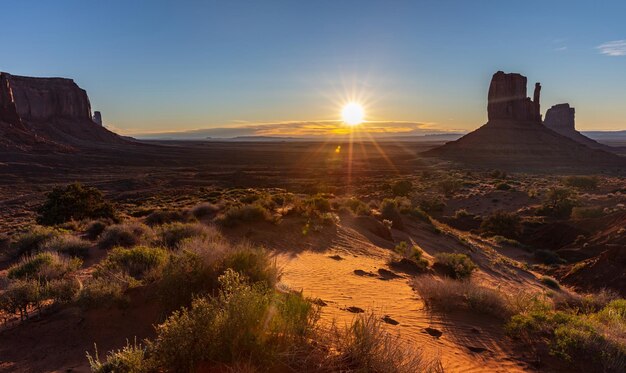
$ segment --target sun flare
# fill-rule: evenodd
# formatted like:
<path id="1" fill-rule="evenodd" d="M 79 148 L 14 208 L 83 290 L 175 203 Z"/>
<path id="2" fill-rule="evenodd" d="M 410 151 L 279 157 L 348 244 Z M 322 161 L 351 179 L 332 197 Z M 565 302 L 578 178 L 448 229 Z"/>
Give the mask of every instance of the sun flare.
<path id="1" fill-rule="evenodd" d="M 350 126 L 355 126 L 361 124 L 364 120 L 364 112 L 363 107 L 359 104 L 354 102 L 350 102 L 344 106 L 341 113 L 343 122 Z"/>

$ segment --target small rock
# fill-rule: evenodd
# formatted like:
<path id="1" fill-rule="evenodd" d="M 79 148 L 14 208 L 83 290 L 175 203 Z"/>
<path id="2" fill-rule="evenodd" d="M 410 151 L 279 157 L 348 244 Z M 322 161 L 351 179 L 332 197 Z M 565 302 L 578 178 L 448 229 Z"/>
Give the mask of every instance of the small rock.
<path id="1" fill-rule="evenodd" d="M 368 272 L 360 269 L 356 269 L 355 271 L 354 269 L 354 274 L 358 275 L 359 276 L 374 277 L 378 276 L 377 275 L 371 272 Z"/>
<path id="2" fill-rule="evenodd" d="M 383 268 L 379 268 L 381 269 L 378 269 L 378 274 L 379 274 L 381 279 L 386 280 L 398 278 L 403 277 L 391 271 L 387 270 Z"/>
<path id="3" fill-rule="evenodd" d="M 399 322 L 392 318 L 388 315 L 386 315 L 381 319 L 386 323 L 392 325 L 398 325 L 399 323 Z"/>
<path id="4" fill-rule="evenodd" d="M 339 261 L 345 259 L 339 255 L 335 254 L 336 255 L 329 256 L 329 258 Z"/>
<path id="5" fill-rule="evenodd" d="M 365 311 L 361 308 L 353 306 L 351 306 L 349 307 L 341 309 L 352 313 L 364 313 Z"/>
<path id="6" fill-rule="evenodd" d="M 429 327 L 423 329 L 428 334 L 436 338 L 438 338 L 442 336 L 443 332 L 437 329 Z"/>
<path id="7" fill-rule="evenodd" d="M 486 351 L 488 351 L 489 350 L 483 347 L 470 346 L 466 346 L 471 352 L 478 353 L 482 353 Z"/>
<path id="8" fill-rule="evenodd" d="M 315 298 L 317 299 L 312 300 L 312 303 L 322 307 L 327 306 L 327 303 L 321 299 L 319 298 Z"/>

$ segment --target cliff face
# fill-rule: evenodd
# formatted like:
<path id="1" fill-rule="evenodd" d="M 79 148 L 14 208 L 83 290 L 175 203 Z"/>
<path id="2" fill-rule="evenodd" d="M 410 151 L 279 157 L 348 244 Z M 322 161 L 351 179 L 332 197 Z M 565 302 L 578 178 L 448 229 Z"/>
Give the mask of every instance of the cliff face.
<path id="1" fill-rule="evenodd" d="M 11 146 L 21 149 L 34 148 L 41 144 L 59 145 L 58 149 L 67 149 L 126 142 L 121 137 L 94 123 L 91 116 L 91 106 L 86 91 L 82 89 L 71 79 L 59 78 L 40 78 L 17 76 L 6 73 L 0 73 L 0 132 L 2 136 L 0 145 Z"/>
<path id="2" fill-rule="evenodd" d="M 82 89 L 71 79 L 57 78 L 38 78 L 17 76 L 5 74 L 9 85 L 11 89 L 17 112 L 24 121 L 46 121 L 52 119 L 60 118 L 82 120 L 89 120 L 91 116 L 91 106 L 86 91 Z"/>
<path id="3" fill-rule="evenodd" d="M 540 105 L 540 93 L 541 87 L 539 83 L 535 84 L 533 100 L 527 97 L 527 78 L 517 73 L 506 73 L 499 71 L 492 76 L 488 96 L 488 117 L 489 121 L 500 120 L 531 121 L 536 122 L 541 122 Z"/>
<path id="4" fill-rule="evenodd" d="M 457 140 L 423 153 L 427 156 L 432 156 L 480 167 L 496 167 L 515 170 L 542 170 L 560 168 L 577 169 L 626 168 L 626 160 L 608 152 L 562 135 L 542 124 L 540 110 L 540 83 L 536 84 L 532 100 L 526 96 L 526 77 L 515 73 L 507 74 L 500 71 L 493 75 L 488 94 L 488 113 L 489 121 L 483 126 Z M 563 118 L 562 127 L 574 128 L 567 118 Z M 549 114 L 551 121 L 553 116 L 554 112 Z"/>

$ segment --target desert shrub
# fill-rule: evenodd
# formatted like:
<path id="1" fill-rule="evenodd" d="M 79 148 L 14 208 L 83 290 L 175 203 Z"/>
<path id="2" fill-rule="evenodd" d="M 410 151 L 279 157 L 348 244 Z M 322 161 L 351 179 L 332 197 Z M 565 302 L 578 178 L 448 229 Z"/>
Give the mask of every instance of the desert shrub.
<path id="1" fill-rule="evenodd" d="M 264 221 L 274 222 L 274 218 L 269 210 L 259 204 L 249 204 L 251 205 L 234 206 L 227 209 L 224 212 L 216 221 L 223 226 L 230 227 L 242 223 L 248 223 Z"/>
<path id="2" fill-rule="evenodd" d="M 455 211 L 455 216 L 454 214 L 455 219 L 460 219 L 473 216 L 473 215 L 469 213 L 466 209 L 460 209 Z"/>
<path id="3" fill-rule="evenodd" d="M 42 252 L 32 256 L 23 257 L 20 262 L 10 267 L 8 271 L 8 279 L 34 279 L 42 281 L 47 281 L 58 278 L 77 270 L 83 262 L 77 258 L 68 259 L 56 253 L 46 252 Z"/>
<path id="4" fill-rule="evenodd" d="M 393 199 L 384 199 L 381 203 L 380 208 L 381 218 L 392 222 L 392 227 L 396 229 L 403 229 L 404 225 L 397 200 Z"/>
<path id="5" fill-rule="evenodd" d="M 263 283 L 269 287 L 274 286 L 278 281 L 280 274 L 275 262 L 267 250 L 244 244 L 233 246 L 223 240 L 215 239 L 208 239 L 197 237 L 183 242 L 180 247 L 180 252 L 170 258 L 162 272 L 162 277 L 159 283 L 159 297 L 164 308 L 171 310 L 188 305 L 193 297 L 211 293 L 218 285 L 218 277 L 229 268 L 243 274 L 249 281 Z M 185 286 L 181 287 L 182 282 Z"/>
<path id="6" fill-rule="evenodd" d="M 402 241 L 394 248 L 394 252 L 389 261 L 390 266 L 397 269 L 410 271 L 421 272 L 425 271 L 429 264 L 427 260 L 423 258 L 423 251 L 418 247 L 414 245 L 410 245 L 406 242 Z"/>
<path id="7" fill-rule="evenodd" d="M 39 281 L 32 279 L 28 279 L 24 280 L 20 279 L 19 280 L 11 281 L 3 292 L 0 293 L 0 310 L 10 314 L 19 313 L 21 319 L 27 318 L 29 313 L 29 309 L 33 308 L 39 310 L 43 302 L 46 298 L 44 286 Z"/>
<path id="8" fill-rule="evenodd" d="M 502 211 L 496 211 L 482 221 L 481 226 L 481 230 L 484 235 L 491 236 L 497 235 L 515 239 L 519 236 L 521 228 L 520 219 L 518 215 L 514 213 L 509 213 Z"/>
<path id="9" fill-rule="evenodd" d="M 439 191 L 445 195 L 451 195 L 462 188 L 463 184 L 462 181 L 453 177 L 449 177 L 439 181 L 436 185 Z"/>
<path id="10" fill-rule="evenodd" d="M 564 218 L 569 217 L 573 208 L 577 203 L 575 195 L 571 189 L 565 188 L 560 188 L 551 188 L 547 193 L 544 202 L 537 212 L 540 215 L 559 217 Z"/>
<path id="11" fill-rule="evenodd" d="M 498 183 L 496 186 L 496 190 L 499 190 L 504 191 L 512 189 L 512 187 L 507 183 L 505 182 L 501 182 L 503 183 Z"/>
<path id="12" fill-rule="evenodd" d="M 94 357 L 88 353 L 86 354 L 92 373 L 146 373 L 150 371 L 149 361 L 146 358 L 146 347 L 144 346 L 135 339 L 133 345 L 127 340 L 126 346 L 121 349 L 107 353 L 105 362 L 100 360 L 96 346 Z"/>
<path id="13" fill-rule="evenodd" d="M 157 274 L 167 262 L 169 253 L 165 249 L 143 246 L 136 246 L 131 248 L 118 247 L 109 252 L 107 256 L 98 266 L 96 272 L 96 276 L 102 273 L 122 273 L 127 274 L 135 279 L 141 279 L 149 275 L 157 276 Z"/>
<path id="14" fill-rule="evenodd" d="M 86 308 L 97 308 L 105 306 L 110 306 L 114 304 L 122 305 L 126 303 L 125 292 L 132 284 L 132 280 L 127 278 L 121 274 L 101 274 L 101 275 L 93 277 L 86 281 L 78 296 L 78 304 Z"/>
<path id="15" fill-rule="evenodd" d="M 46 284 L 46 291 L 49 297 L 56 302 L 61 303 L 71 303 L 76 299 L 78 295 L 81 290 L 81 283 L 74 277 L 68 277 L 66 278 L 54 279 Z"/>
<path id="16" fill-rule="evenodd" d="M 410 210 L 409 215 L 429 224 L 433 224 L 432 220 L 428 214 L 423 210 L 419 207 L 415 207 Z"/>
<path id="17" fill-rule="evenodd" d="M 490 172 L 489 176 L 495 179 L 506 179 L 507 175 L 506 171 L 498 170 L 497 169 Z"/>
<path id="18" fill-rule="evenodd" d="M 409 180 L 402 180 L 395 182 L 392 186 L 392 192 L 394 196 L 400 196 L 404 197 L 409 195 L 412 191 L 413 189 L 413 185 L 411 181 Z"/>
<path id="19" fill-rule="evenodd" d="M 551 277 L 547 276 L 542 276 L 540 279 L 541 283 L 553 289 L 560 289 L 560 286 L 557 280 Z"/>
<path id="20" fill-rule="evenodd" d="M 362 201 L 356 198 L 352 197 L 347 199 L 343 201 L 343 205 L 348 208 L 351 212 L 357 215 L 363 215 L 361 216 L 369 215 L 370 213 L 370 209 L 367 204 L 366 204 Z"/>
<path id="21" fill-rule="evenodd" d="M 571 218 L 576 220 L 585 219 L 597 218 L 601 217 L 605 215 L 604 210 L 600 207 L 573 207 L 571 213 Z"/>
<path id="22" fill-rule="evenodd" d="M 506 319 L 512 315 L 516 309 L 512 303 L 510 297 L 500 290 L 485 287 L 470 281 L 458 281 L 448 278 L 439 279 L 429 276 L 420 276 L 413 279 L 411 282 L 412 287 L 416 290 L 425 301 L 428 307 L 434 308 L 445 311 L 450 311 L 460 309 L 464 309 L 490 315 L 502 319 Z"/>
<path id="23" fill-rule="evenodd" d="M 445 208 L 446 204 L 443 199 L 439 196 L 433 196 L 431 197 L 422 197 L 418 202 L 419 207 L 425 212 L 430 213 L 441 212 Z"/>
<path id="24" fill-rule="evenodd" d="M 191 214 L 198 220 L 206 218 L 212 216 L 218 212 L 220 208 L 214 204 L 209 202 L 205 202 L 194 206 L 191 210 Z"/>
<path id="25" fill-rule="evenodd" d="M 61 235 L 53 238 L 46 242 L 45 246 L 45 250 L 54 251 L 68 256 L 85 258 L 86 257 L 91 246 L 91 243 L 80 238 L 72 235 Z"/>
<path id="26" fill-rule="evenodd" d="M 51 228 L 39 226 L 33 226 L 30 231 L 19 234 L 12 240 L 11 246 L 16 255 L 21 255 L 23 254 L 30 255 L 42 250 L 46 242 L 60 234 L 57 230 Z"/>
<path id="27" fill-rule="evenodd" d="M 96 220 L 91 222 L 87 225 L 87 226 L 85 230 L 85 234 L 88 239 L 91 240 L 95 240 L 101 235 L 108 225 L 107 223 L 101 220 Z"/>
<path id="28" fill-rule="evenodd" d="M 305 201 L 305 204 L 311 209 L 322 213 L 331 211 L 331 204 L 329 200 L 325 195 L 321 194 L 316 195 L 311 197 Z"/>
<path id="29" fill-rule="evenodd" d="M 599 181 L 598 177 L 594 176 L 569 176 L 564 179 L 563 182 L 566 186 L 572 187 L 581 190 L 589 191 L 597 189 Z"/>
<path id="30" fill-rule="evenodd" d="M 490 238 L 497 244 L 501 245 L 505 245 L 517 247 L 524 247 L 524 245 L 518 241 L 517 240 L 498 235 L 496 235 Z"/>
<path id="31" fill-rule="evenodd" d="M 164 224 L 163 226 L 159 227 L 158 232 L 159 242 L 163 245 L 171 249 L 177 248 L 182 241 L 194 237 L 213 237 L 219 234 L 215 228 L 198 223 L 177 223 Z"/>
<path id="32" fill-rule="evenodd" d="M 232 270 L 228 270 L 219 278 L 220 290 L 215 298 L 196 298 L 190 307 L 174 313 L 162 324 L 157 327 L 157 338 L 151 345 L 153 352 L 152 356 L 157 365 L 171 371 L 194 371 L 200 363 L 229 363 L 237 361 L 250 361 L 258 365 L 268 367 L 274 365 L 282 355 L 299 341 L 307 337 L 315 320 L 315 308 L 298 294 L 279 294 L 262 284 L 248 284 L 242 275 Z"/>
<path id="33" fill-rule="evenodd" d="M 151 212 L 145 219 L 145 223 L 150 226 L 160 225 L 168 223 L 177 222 L 185 222 L 189 220 L 189 216 L 186 215 L 183 211 L 177 210 L 162 209 Z"/>
<path id="34" fill-rule="evenodd" d="M 37 223 L 45 225 L 51 225 L 60 224 L 72 220 L 77 220 L 101 218 L 109 218 L 114 219 L 115 215 L 113 205 L 104 199 L 103 194 L 96 188 L 84 186 L 78 182 L 64 187 L 55 187 L 52 191 L 47 194 L 45 203 L 39 207 L 38 211 Z"/>
<path id="35" fill-rule="evenodd" d="M 119 224 L 108 226 L 101 235 L 98 244 L 99 247 L 103 249 L 109 249 L 116 246 L 129 247 L 149 242 L 154 235 L 152 229 L 145 225 L 140 223 L 122 223 L 124 224 Z"/>
<path id="36" fill-rule="evenodd" d="M 548 265 L 561 264 L 565 262 L 557 253 L 551 250 L 539 249 L 534 252 L 534 256 L 539 260 Z"/>
<path id="37" fill-rule="evenodd" d="M 473 271 L 477 269 L 476 265 L 466 254 L 450 253 L 439 253 L 435 255 L 435 264 L 445 270 L 448 275 L 456 279 L 464 279 L 469 277 Z"/>
<path id="38" fill-rule="evenodd" d="M 415 245 L 409 245 L 405 240 L 396 245 L 393 251 L 397 254 L 405 258 L 409 259 L 418 260 L 422 259 L 423 252 L 420 248 Z"/>
<path id="39" fill-rule="evenodd" d="M 380 318 L 371 313 L 367 313 L 356 317 L 352 323 L 344 330 L 338 330 L 335 344 L 339 355 L 326 360 L 325 365 L 330 365 L 331 371 L 346 372 L 396 372 L 400 373 L 419 372 L 443 372 L 441 365 L 436 359 L 428 360 L 424 357 L 420 350 L 411 349 L 400 341 L 398 336 L 393 336 L 386 331 Z"/>

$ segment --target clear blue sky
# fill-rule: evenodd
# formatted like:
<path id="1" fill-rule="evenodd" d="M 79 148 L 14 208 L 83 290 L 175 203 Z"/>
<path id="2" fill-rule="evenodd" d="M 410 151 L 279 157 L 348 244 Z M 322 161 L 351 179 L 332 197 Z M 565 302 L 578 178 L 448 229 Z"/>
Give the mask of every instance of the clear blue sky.
<path id="1" fill-rule="evenodd" d="M 367 119 L 427 123 L 433 128 L 471 130 L 486 122 L 486 95 L 490 76 L 498 70 L 519 72 L 543 84 L 542 111 L 553 104 L 568 102 L 576 107 L 578 129 L 626 129 L 626 54 L 626 22 L 626 1 L 317 1 L 155 1 L 63 1 L 1 1 L 2 35 L 0 70 L 22 75 L 72 77 L 89 93 L 94 110 L 101 110 L 107 124 L 123 132 L 131 133 L 231 126 L 246 122 L 262 123 L 337 120 L 339 104 L 354 92 L 367 100 Z"/>

